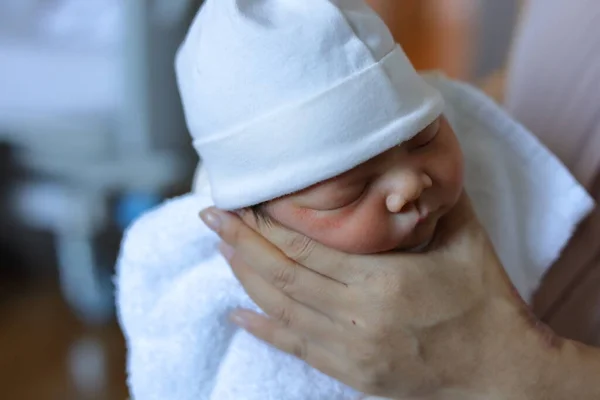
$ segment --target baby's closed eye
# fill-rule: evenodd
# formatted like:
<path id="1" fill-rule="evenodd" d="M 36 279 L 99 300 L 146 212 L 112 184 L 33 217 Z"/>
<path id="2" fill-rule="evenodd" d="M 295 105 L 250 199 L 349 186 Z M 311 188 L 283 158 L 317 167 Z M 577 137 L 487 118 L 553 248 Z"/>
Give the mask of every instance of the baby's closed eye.
<path id="1" fill-rule="evenodd" d="M 303 207 L 310 208 L 319 211 L 332 211 L 341 209 L 357 203 L 368 190 L 368 182 L 364 181 L 362 182 L 358 182 L 348 185 L 332 185 L 329 187 L 325 187 L 319 188 L 305 197 L 302 202 Z"/>

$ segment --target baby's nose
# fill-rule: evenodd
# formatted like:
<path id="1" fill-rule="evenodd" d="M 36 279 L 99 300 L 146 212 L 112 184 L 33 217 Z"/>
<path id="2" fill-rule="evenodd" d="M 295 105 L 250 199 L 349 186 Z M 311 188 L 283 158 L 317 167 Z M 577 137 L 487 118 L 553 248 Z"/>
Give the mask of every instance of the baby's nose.
<path id="1" fill-rule="evenodd" d="M 386 206 L 389 212 L 396 213 L 410 211 L 415 204 L 414 204 L 419 198 L 424 190 L 432 186 L 433 182 L 429 176 L 425 174 L 407 174 L 400 179 L 389 192 L 386 198 Z"/>

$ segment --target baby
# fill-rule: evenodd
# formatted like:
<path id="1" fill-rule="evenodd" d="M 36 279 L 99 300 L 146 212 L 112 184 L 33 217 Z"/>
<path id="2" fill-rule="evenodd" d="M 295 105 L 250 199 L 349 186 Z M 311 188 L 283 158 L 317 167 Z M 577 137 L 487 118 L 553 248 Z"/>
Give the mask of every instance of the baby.
<path id="1" fill-rule="evenodd" d="M 168 202 L 137 221 L 125 237 L 117 269 L 117 306 L 128 345 L 129 385 L 135 400 L 265 400 L 356 400 L 363 396 L 292 357 L 274 350 L 228 322 L 228 314 L 237 307 L 256 309 L 216 250 L 218 238 L 196 218 L 198 211 L 213 204 L 227 210 L 252 209 L 257 217 L 281 224 L 328 246 L 350 253 L 368 254 L 395 251 L 425 251 L 434 238 L 438 222 L 454 206 L 463 190 L 467 191 L 517 289 L 528 299 L 547 267 L 556 259 L 578 222 L 591 210 L 592 201 L 562 165 L 527 132 L 476 90 L 436 75 L 418 75 L 379 17 L 360 0 L 207 0 L 195 19 L 177 57 L 176 69 L 188 126 L 203 164 L 196 192 Z"/>
<path id="2" fill-rule="evenodd" d="M 330 247 L 350 253 L 367 254 L 397 250 L 414 251 L 424 251 L 433 238 L 438 220 L 455 205 L 463 187 L 463 158 L 456 136 L 444 117 L 440 117 L 410 139 L 382 153 L 344 173 L 295 193 L 252 207 L 256 217 L 271 219 Z"/>

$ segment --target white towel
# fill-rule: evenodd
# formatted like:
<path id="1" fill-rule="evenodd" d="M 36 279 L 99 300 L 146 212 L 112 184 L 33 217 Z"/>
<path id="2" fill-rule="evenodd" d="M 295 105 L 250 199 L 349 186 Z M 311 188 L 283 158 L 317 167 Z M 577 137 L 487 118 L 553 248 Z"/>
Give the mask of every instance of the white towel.
<path id="1" fill-rule="evenodd" d="M 270 348 L 228 322 L 228 313 L 238 306 L 256 309 L 216 250 L 218 239 L 199 221 L 198 212 L 212 203 L 207 193 L 187 195 L 168 202 L 141 218 L 127 232 L 118 264 L 117 281 L 117 302 L 120 320 L 127 340 L 129 384 L 134 400 L 355 400 L 359 394 L 291 357 Z M 466 163 L 466 189 L 512 280 L 523 297 L 529 298 L 546 270 L 558 256 L 578 224 L 593 208 L 592 200 L 561 163 L 538 142 L 536 138 L 512 120 L 490 100 L 473 88 L 438 76 L 430 76 L 426 79 L 442 93 L 447 103 L 446 114 L 462 145 Z"/>

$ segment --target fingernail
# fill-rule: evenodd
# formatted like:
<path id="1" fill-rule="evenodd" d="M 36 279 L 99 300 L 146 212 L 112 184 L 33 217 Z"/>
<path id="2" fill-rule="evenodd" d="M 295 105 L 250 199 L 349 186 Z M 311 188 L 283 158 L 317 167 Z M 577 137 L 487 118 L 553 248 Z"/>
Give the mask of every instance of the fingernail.
<path id="1" fill-rule="evenodd" d="M 237 310 L 233 312 L 232 312 L 230 316 L 231 321 L 242 328 L 246 329 L 250 327 L 251 323 L 252 315 L 250 312 L 242 310 Z"/>
<path id="2" fill-rule="evenodd" d="M 233 258 L 234 252 L 234 251 L 233 247 L 232 247 L 227 244 L 223 242 L 222 241 L 219 245 L 219 250 L 220 252 L 227 261 L 229 261 Z"/>
<path id="3" fill-rule="evenodd" d="M 222 223 L 220 216 L 212 209 L 207 209 L 200 212 L 200 217 L 203 222 L 213 231 L 218 233 L 221 229 Z"/>

